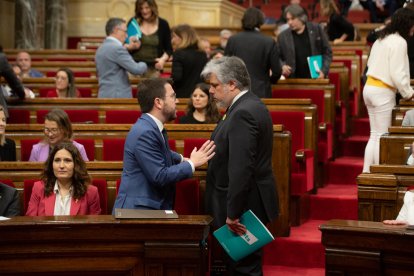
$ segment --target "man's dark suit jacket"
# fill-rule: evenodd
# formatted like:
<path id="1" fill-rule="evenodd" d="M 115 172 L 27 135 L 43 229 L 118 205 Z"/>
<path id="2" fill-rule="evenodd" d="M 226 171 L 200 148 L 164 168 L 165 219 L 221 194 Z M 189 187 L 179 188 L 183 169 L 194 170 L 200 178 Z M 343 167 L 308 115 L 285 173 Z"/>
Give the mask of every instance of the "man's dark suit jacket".
<path id="1" fill-rule="evenodd" d="M 326 34 L 320 25 L 312 22 L 307 22 L 306 27 L 308 31 L 309 40 L 311 48 L 310 51 L 312 55 L 322 55 L 323 64 L 321 69 L 325 76 L 328 77 L 329 70 L 332 59 L 332 51 Z M 296 62 L 296 57 L 295 46 L 291 28 L 288 28 L 280 34 L 278 38 L 280 53 L 280 57 L 283 65 L 286 64 L 292 68 L 292 72 L 289 78 L 295 78 Z"/>
<path id="2" fill-rule="evenodd" d="M 270 37 L 264 35 L 257 31 L 243 31 L 229 38 L 225 51 L 225 56 L 236 56 L 242 59 L 246 65 L 251 79 L 251 91 L 259 97 L 262 98 L 272 98 L 271 83 L 276 83 L 279 79 L 281 75 L 281 67 L 279 59 L 279 52 L 275 41 Z M 272 70 L 272 76 L 270 76 L 270 70 Z"/>
<path id="3" fill-rule="evenodd" d="M 0 76 L 3 76 L 6 81 L 9 85 L 13 94 L 17 95 L 20 99 L 24 99 L 25 98 L 25 94 L 24 89 L 21 83 L 14 73 L 11 66 L 10 66 L 4 53 L 0 53 Z M 0 105 L 3 106 L 5 113 L 6 117 L 8 117 L 8 113 L 6 100 L 0 88 Z"/>
<path id="4" fill-rule="evenodd" d="M 211 139 L 216 143 L 216 154 L 209 162 L 207 175 L 206 198 L 206 209 L 209 214 L 214 216 L 213 226 L 216 228 L 224 225 L 227 217 L 234 219 L 238 218 L 246 211 L 251 209 L 262 222 L 266 223 L 274 219 L 279 213 L 277 192 L 275 188 L 275 180 L 273 176 L 272 167 L 273 127 L 269 112 L 259 98 L 251 92 L 247 92 L 238 99 L 229 109 L 212 134 Z"/>
<path id="5" fill-rule="evenodd" d="M 2 183 L 0 183 L 0 216 L 11 217 L 20 215 L 20 203 L 19 198 L 18 191 L 14 188 Z"/>
<path id="6" fill-rule="evenodd" d="M 191 94 L 194 90 L 196 84 L 201 82 L 200 74 L 207 62 L 208 61 L 206 53 L 203 51 L 198 50 L 194 48 L 188 48 L 184 49 L 180 49 L 176 50 L 173 54 L 172 71 L 173 87 L 176 94 L 178 98 L 189 98 Z"/>

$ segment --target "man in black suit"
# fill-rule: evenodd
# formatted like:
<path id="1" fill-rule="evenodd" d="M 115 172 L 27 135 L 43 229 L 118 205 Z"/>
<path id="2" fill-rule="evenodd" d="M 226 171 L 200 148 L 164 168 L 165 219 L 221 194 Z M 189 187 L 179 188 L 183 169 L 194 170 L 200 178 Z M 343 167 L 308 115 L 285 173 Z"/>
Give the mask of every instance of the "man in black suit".
<path id="1" fill-rule="evenodd" d="M 20 215 L 20 205 L 18 191 L 14 188 L 2 183 L 0 183 L 0 216 L 11 217 Z"/>
<path id="2" fill-rule="evenodd" d="M 279 57 L 279 52 L 276 43 L 271 37 L 261 34 L 259 30 L 260 26 L 264 24 L 264 16 L 262 12 L 256 8 L 248 8 L 244 14 L 242 20 L 242 25 L 243 31 L 230 37 L 226 46 L 224 54 L 226 56 L 236 56 L 242 59 L 246 65 L 251 79 L 251 91 L 259 97 L 264 98 L 271 98 L 272 96 L 271 83 L 276 83 L 279 79 L 281 75 L 281 67 Z"/>
<path id="3" fill-rule="evenodd" d="M 2 53 L 2 48 L 0 45 L 0 76 L 4 77 L 4 78 L 9 85 L 13 94 L 17 95 L 20 99 L 24 99 L 25 97 L 25 92 L 23 86 L 15 74 L 12 68 L 8 62 L 6 57 L 4 53 Z M 0 88 L 0 105 L 3 106 L 6 117 L 8 117 L 8 114 L 7 105 L 1 86 Z"/>
<path id="4" fill-rule="evenodd" d="M 279 213 L 277 192 L 275 188 L 275 180 L 273 175 L 272 166 L 273 129 L 271 117 L 266 107 L 256 95 L 249 91 L 250 79 L 246 66 L 240 58 L 224 56 L 220 59 L 210 61 L 203 70 L 202 77 L 209 82 L 211 95 L 221 106 L 228 109 L 212 134 L 211 140 L 216 143 L 216 154 L 209 162 L 207 175 L 206 198 L 206 211 L 214 217 L 213 228 L 218 228 L 226 224 L 233 231 L 238 234 L 243 234 L 246 230 L 245 226 L 240 223 L 239 219 L 244 212 L 251 209 L 264 224 L 274 219 Z M 237 262 L 228 259 L 229 275 L 262 275 L 261 259 L 263 250 L 259 250 Z"/>

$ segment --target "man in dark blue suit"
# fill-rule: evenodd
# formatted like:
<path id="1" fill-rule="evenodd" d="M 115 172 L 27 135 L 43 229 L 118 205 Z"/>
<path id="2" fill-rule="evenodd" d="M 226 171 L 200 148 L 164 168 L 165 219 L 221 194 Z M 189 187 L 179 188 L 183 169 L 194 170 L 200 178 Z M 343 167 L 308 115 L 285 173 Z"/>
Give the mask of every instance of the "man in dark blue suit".
<path id="1" fill-rule="evenodd" d="M 193 151 L 188 159 L 177 153 L 170 150 L 164 128 L 164 123 L 176 119 L 176 105 L 178 101 L 171 85 L 164 79 L 148 79 L 141 82 L 138 86 L 138 100 L 143 114 L 133 126 L 126 139 L 124 150 L 123 170 L 119 192 L 113 208 L 136 209 L 152 209 L 169 210 L 173 209 L 176 182 L 191 177 L 196 167 L 203 165 L 214 156 L 215 143 L 209 140 L 197 150 Z"/>
<path id="2" fill-rule="evenodd" d="M 216 146 L 216 154 L 210 161 L 208 166 L 206 192 L 205 196 L 207 213 L 214 217 L 213 228 L 218 228 L 226 224 L 234 232 L 240 235 L 246 233 L 246 228 L 239 220 L 243 213 L 250 209 L 265 224 L 274 219 L 279 213 L 277 192 L 272 167 L 273 127 L 270 115 L 266 107 L 261 101 L 250 89 L 250 78 L 246 66 L 240 58 L 234 57 L 223 57 L 217 60 L 211 60 L 203 70 L 202 75 L 210 84 L 210 94 L 222 107 L 227 108 L 227 112 L 218 124 L 211 137 Z M 229 275 L 262 275 L 262 250 L 259 250 L 237 262 L 228 259 Z"/>

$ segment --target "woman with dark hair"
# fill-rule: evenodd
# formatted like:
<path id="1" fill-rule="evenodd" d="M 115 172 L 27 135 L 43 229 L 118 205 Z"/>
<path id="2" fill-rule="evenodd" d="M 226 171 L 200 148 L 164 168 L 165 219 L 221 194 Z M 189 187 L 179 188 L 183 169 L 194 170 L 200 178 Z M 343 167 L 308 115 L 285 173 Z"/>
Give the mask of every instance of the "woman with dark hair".
<path id="1" fill-rule="evenodd" d="M 341 15 L 337 6 L 336 5 L 334 0 L 320 0 L 321 11 L 321 15 L 328 17 L 327 27 L 327 31 L 330 42 L 331 40 L 335 44 L 341 43 L 345 41 L 353 41 L 355 37 L 355 29 L 352 23 L 348 21 Z"/>
<path id="2" fill-rule="evenodd" d="M 179 119 L 179 122 L 183 124 L 202 124 L 209 123 L 213 124 L 217 123 L 221 115 L 220 114 L 215 103 L 209 93 L 209 85 L 205 83 L 198 83 L 194 91 L 191 95 L 190 99 L 188 103 L 187 114 Z"/>
<path id="3" fill-rule="evenodd" d="M 132 24 L 138 23 L 139 27 L 140 45 L 139 49 L 132 51 L 131 54 L 135 61 L 144 61 L 148 66 L 148 72 L 143 76 L 150 77 L 157 77 L 172 53 L 171 38 L 170 28 L 168 22 L 158 16 L 158 7 L 155 0 L 137 0 L 135 4 L 135 17 L 128 22 L 127 28 L 130 29 Z"/>
<path id="4" fill-rule="evenodd" d="M 70 98 L 81 97 L 80 92 L 76 89 L 75 82 L 74 74 L 72 70 L 68 68 L 61 68 L 57 71 L 55 79 L 55 86 L 56 88 L 54 90 L 48 91 L 47 96 L 49 98 Z"/>
<path id="5" fill-rule="evenodd" d="M 86 166 L 78 150 L 70 141 L 66 141 L 55 146 L 52 150 L 44 166 L 41 176 L 41 181 L 35 182 L 33 188 L 26 215 L 29 216 L 46 216 L 69 215 L 97 215 L 101 213 L 100 202 L 97 187 L 90 185 L 91 179 L 87 171 Z"/>
<path id="6" fill-rule="evenodd" d="M 0 161 L 16 161 L 16 146 L 14 141 L 8 138 L 6 138 L 6 116 L 3 108 L 0 104 Z"/>
<path id="7" fill-rule="evenodd" d="M 78 143 L 72 139 L 73 135 L 72 126 L 69 118 L 66 112 L 60 109 L 53 109 L 45 116 L 44 129 L 45 138 L 40 142 L 34 145 L 33 146 L 30 156 L 29 161 L 34 161 L 43 162 L 47 160 L 49 153 L 50 149 L 55 147 L 59 143 L 64 140 L 71 140 L 74 145 L 79 151 L 84 161 L 89 161 L 84 147 L 83 145 Z"/>
<path id="8" fill-rule="evenodd" d="M 198 47 L 199 40 L 195 30 L 190 26 L 186 24 L 176 26 L 172 30 L 172 45 L 175 50 L 173 54 L 172 71 L 173 86 L 178 98 L 188 98 L 193 91 L 197 83 L 201 82 L 200 74 L 208 60 L 206 53 Z"/>
<path id="9" fill-rule="evenodd" d="M 379 164 L 379 143 L 381 135 L 387 132 L 392 120 L 392 110 L 396 104 L 396 92 L 398 91 L 404 99 L 408 100 L 413 97 L 414 91 L 410 85 L 410 77 L 409 64 L 407 52 L 407 39 L 414 34 L 414 11 L 407 9 L 399 9 L 393 15 L 389 24 L 382 30 L 378 32 L 378 38 L 373 45 L 368 60 L 367 80 L 363 90 L 363 96 L 368 112 L 370 124 L 370 137 L 365 150 L 364 163 L 363 172 L 370 172 L 370 165 Z"/>

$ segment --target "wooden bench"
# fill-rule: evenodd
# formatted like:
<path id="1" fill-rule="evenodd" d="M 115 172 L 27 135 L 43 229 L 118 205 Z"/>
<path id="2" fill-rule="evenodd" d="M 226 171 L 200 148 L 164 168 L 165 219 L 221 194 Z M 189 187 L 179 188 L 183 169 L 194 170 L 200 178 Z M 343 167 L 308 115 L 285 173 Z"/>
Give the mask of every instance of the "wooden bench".
<path id="1" fill-rule="evenodd" d="M 392 113 L 392 126 L 401 126 L 406 112 L 409 110 L 414 108 L 414 101 L 409 100 L 407 101 L 402 99 L 398 102 L 400 103 L 394 107 Z M 411 80 L 411 84 L 413 87 L 414 83 L 414 80 Z"/>
<path id="2" fill-rule="evenodd" d="M 381 136 L 380 141 L 380 164 L 386 164 L 401 165 L 406 164 L 407 159 L 409 150 L 414 140 L 414 127 L 390 127 L 389 132 Z"/>
<path id="3" fill-rule="evenodd" d="M 290 157 L 291 159 L 290 148 L 291 138 L 290 134 L 284 131 L 282 125 L 274 125 L 274 133 L 272 163 L 279 197 L 281 213 L 276 224 L 270 229 L 281 236 L 285 236 L 289 235 L 290 220 Z M 95 146 L 96 156 L 99 156 L 100 144 L 103 138 L 125 137 L 127 132 L 129 131 L 130 125 L 88 125 L 80 126 L 74 125 L 75 139 L 81 137 L 95 139 Z M 22 184 L 25 179 L 36 179 L 39 175 L 42 163 L 25 162 L 0 162 L 0 174 L 2 179 L 11 179 L 20 191 L 23 188 Z M 116 180 L 120 179 L 122 168 L 122 162 L 96 162 L 88 162 L 88 169 L 91 175 L 96 178 L 105 178 L 108 182 L 108 204 L 109 210 L 111 210 L 115 199 L 115 194 Z M 166 127 L 169 134 L 169 138 L 175 140 L 177 147 L 177 152 L 183 152 L 183 139 L 188 138 L 209 138 L 215 125 L 175 125 L 167 124 Z M 8 136 L 16 141 L 17 149 L 19 151 L 20 143 L 21 139 L 30 138 L 42 138 L 42 125 L 30 125 L 31 129 L 25 131 L 15 132 L 9 132 Z M 200 192 L 203 194 L 205 186 L 205 166 L 200 169 L 196 170 L 195 176 L 200 180 Z M 200 210 L 203 210 L 203 206 L 200 206 Z M 201 204 L 205 201 L 200 200 Z"/>
<path id="4" fill-rule="evenodd" d="M 112 216 L 93 216 L 23 217 L 13 218 L 0 224 L 0 269 L 0 275 L 34 275 L 38 274 L 71 275 L 103 275 L 107 274 L 118 275 L 206 275 L 209 263 L 209 247 L 202 241 L 206 240 L 212 218 L 204 215 L 194 216 L 181 216 L 177 219 L 116 219 Z"/>
<path id="5" fill-rule="evenodd" d="M 382 221 L 386 219 L 395 219 L 397 216 L 403 203 L 404 194 L 408 186 L 412 186 L 414 179 L 414 167 L 403 165 L 373 165 L 371 168 L 371 173 L 362 173 L 357 177 L 358 191 L 358 220 L 377 221 Z"/>
<path id="6" fill-rule="evenodd" d="M 406 226 L 393 226 L 385 225 L 379 222 L 341 220 L 332 220 L 321 225 L 320 229 L 322 233 L 322 243 L 325 248 L 325 271 L 326 275 L 411 275 L 414 268 L 414 242 L 412 230 L 408 230 Z"/>

